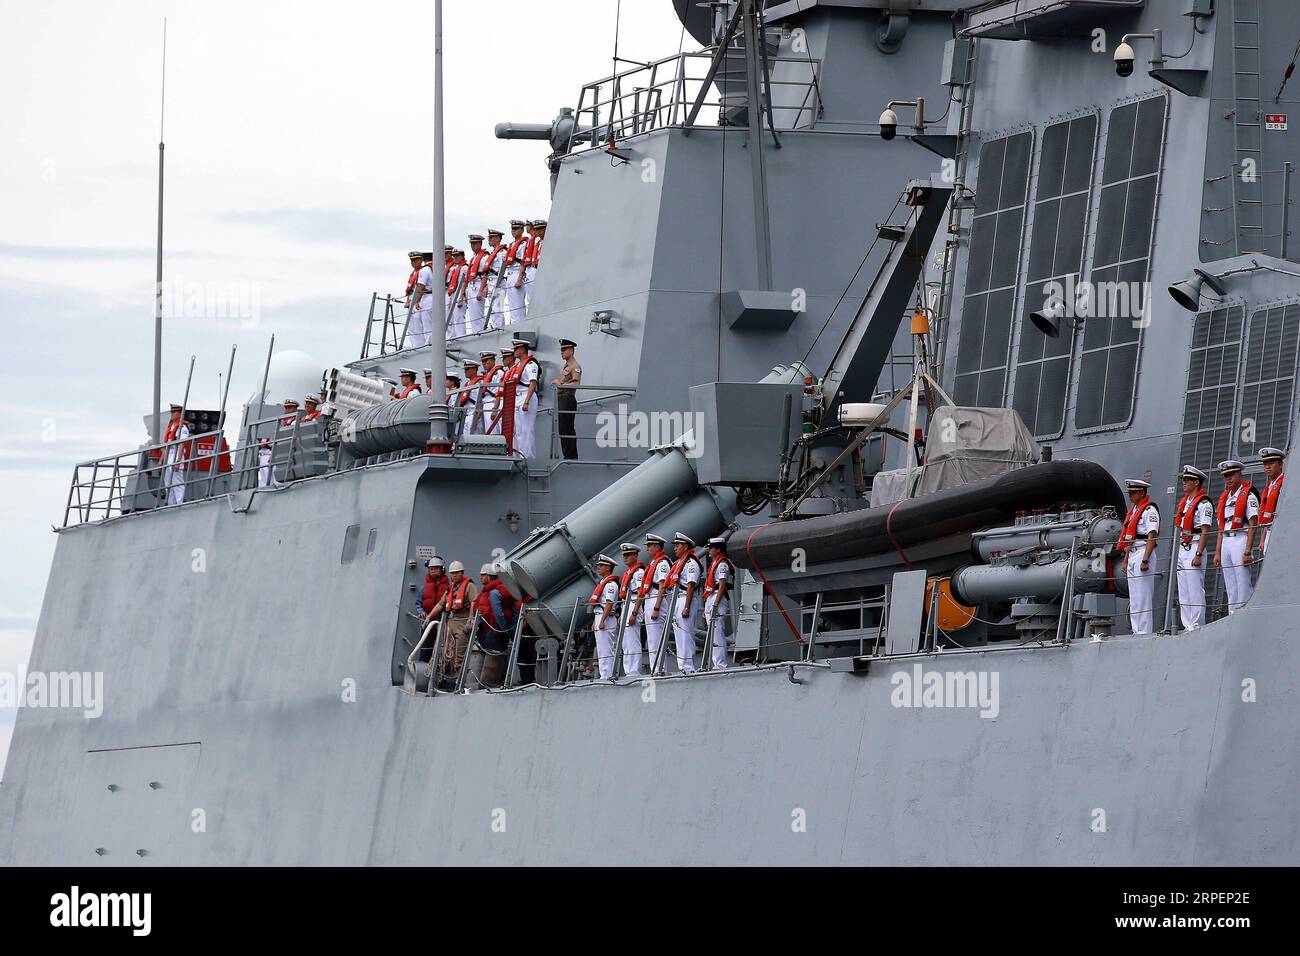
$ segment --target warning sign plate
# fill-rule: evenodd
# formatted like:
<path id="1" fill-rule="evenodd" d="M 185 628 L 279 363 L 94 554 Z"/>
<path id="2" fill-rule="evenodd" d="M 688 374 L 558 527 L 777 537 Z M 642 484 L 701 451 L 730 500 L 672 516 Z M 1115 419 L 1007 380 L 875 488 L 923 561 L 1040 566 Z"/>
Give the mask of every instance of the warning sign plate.
<path id="1" fill-rule="evenodd" d="M 1288 114 L 1265 114 L 1265 126 L 1266 130 L 1288 130 Z"/>

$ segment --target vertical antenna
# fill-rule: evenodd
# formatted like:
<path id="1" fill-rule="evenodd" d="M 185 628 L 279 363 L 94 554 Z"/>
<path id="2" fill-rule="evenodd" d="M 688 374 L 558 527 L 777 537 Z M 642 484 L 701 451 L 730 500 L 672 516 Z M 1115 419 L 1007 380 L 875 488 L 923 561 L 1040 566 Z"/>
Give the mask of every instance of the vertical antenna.
<path id="1" fill-rule="evenodd" d="M 448 429 L 448 416 L 446 386 L 446 303 L 441 284 L 436 284 L 440 289 L 433 297 L 432 335 L 430 339 L 432 382 L 429 399 L 430 434 L 426 447 L 427 453 L 444 454 L 451 452 L 451 445 Z M 434 263 L 429 263 L 436 279 L 437 258 L 445 243 L 444 205 L 445 199 L 443 153 L 443 83 L 442 0 L 435 0 L 434 99 L 434 181 L 433 242 Z"/>
<path id="2" fill-rule="evenodd" d="M 165 117 L 166 35 L 166 18 L 163 19 L 163 31 L 162 74 L 160 108 L 160 136 L 158 160 L 158 186 L 155 295 L 154 326 L 153 414 L 151 439 L 156 445 L 161 440 L 161 399 L 163 252 L 164 141 Z"/>

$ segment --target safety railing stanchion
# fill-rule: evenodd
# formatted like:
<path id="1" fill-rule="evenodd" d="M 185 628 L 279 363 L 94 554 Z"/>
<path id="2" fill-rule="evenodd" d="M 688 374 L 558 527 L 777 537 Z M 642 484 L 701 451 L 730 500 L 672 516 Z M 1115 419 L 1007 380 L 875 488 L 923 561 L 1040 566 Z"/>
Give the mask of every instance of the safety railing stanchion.
<path id="1" fill-rule="evenodd" d="M 661 676 L 664 672 L 662 668 L 665 662 L 666 650 L 670 640 L 675 640 L 675 632 L 673 624 L 679 590 L 678 586 L 674 586 L 672 595 L 669 601 L 667 617 L 663 621 L 663 628 L 660 642 L 651 671 L 651 676 Z"/>
<path id="2" fill-rule="evenodd" d="M 575 601 L 561 657 L 560 670 L 560 678 L 562 683 L 569 683 L 570 679 L 569 668 L 577 617 L 580 604 Z"/>
<path id="3" fill-rule="evenodd" d="M 478 628 L 480 621 L 480 612 L 476 609 L 472 617 L 469 630 L 469 636 L 462 664 L 455 687 L 455 691 L 458 695 L 463 692 L 470 659 L 475 649 L 479 645 L 478 636 Z"/>
<path id="4" fill-rule="evenodd" d="M 441 679 L 442 661 L 442 653 L 447 629 L 445 624 L 449 613 L 445 611 L 438 617 L 437 628 L 437 634 L 428 667 L 428 683 L 425 696 L 437 696 L 437 686 Z"/>
<path id="5" fill-rule="evenodd" d="M 518 661 L 519 651 L 527 609 L 527 604 L 521 604 L 519 615 L 510 649 L 503 686 L 506 690 L 512 687 L 514 682 L 514 672 Z"/>
<path id="6" fill-rule="evenodd" d="M 1170 635 L 1178 633 L 1178 629 L 1175 625 L 1173 613 L 1174 596 L 1177 585 L 1177 554 L 1180 543 L 1178 531 L 1174 531 L 1171 535 L 1171 541 L 1169 563 L 1169 570 L 1167 578 L 1165 614 L 1165 627 Z"/>
<path id="7" fill-rule="evenodd" d="M 820 618 L 823 600 L 823 592 L 817 591 L 815 598 L 812 620 L 807 645 L 804 650 L 804 659 L 808 662 L 815 662 L 815 648 L 820 622 Z"/>
<path id="8" fill-rule="evenodd" d="M 711 669 L 714 627 L 717 616 L 717 607 L 718 599 L 715 599 L 714 606 L 707 616 L 706 621 L 706 634 L 702 652 L 702 658 L 696 671 L 706 671 Z"/>

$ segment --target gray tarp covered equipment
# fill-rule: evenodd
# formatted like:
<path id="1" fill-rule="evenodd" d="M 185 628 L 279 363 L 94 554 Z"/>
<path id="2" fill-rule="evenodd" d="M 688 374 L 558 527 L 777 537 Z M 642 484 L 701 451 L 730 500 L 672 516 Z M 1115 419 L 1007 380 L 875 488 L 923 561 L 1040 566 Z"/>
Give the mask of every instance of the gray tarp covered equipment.
<path id="1" fill-rule="evenodd" d="M 914 497 L 988 478 L 1035 463 L 1038 459 L 1038 446 L 1015 409 L 954 406 L 940 406 L 935 412 L 928 429 L 926 465 L 913 471 L 911 494 L 904 487 L 906 469 L 896 469 L 879 473 L 874 477 L 871 498 L 871 507 L 891 504 L 907 496 Z"/>

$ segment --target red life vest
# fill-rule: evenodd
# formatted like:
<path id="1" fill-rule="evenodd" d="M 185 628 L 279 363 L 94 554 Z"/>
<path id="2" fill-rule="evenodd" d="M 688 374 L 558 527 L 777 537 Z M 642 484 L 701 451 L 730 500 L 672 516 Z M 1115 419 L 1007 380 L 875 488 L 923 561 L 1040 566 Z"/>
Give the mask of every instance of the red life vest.
<path id="1" fill-rule="evenodd" d="M 529 356 L 522 361 L 516 360 L 507 370 L 502 380 L 503 405 L 501 419 L 503 434 L 506 439 L 508 452 L 513 452 L 514 424 L 517 387 L 529 362 L 536 364 L 536 360 Z"/>
<path id="2" fill-rule="evenodd" d="M 305 422 L 311 421 L 321 416 L 319 409 L 315 409 L 308 412 L 302 417 L 302 421 Z"/>
<path id="3" fill-rule="evenodd" d="M 165 432 L 164 441 L 169 442 L 176 440 L 179 436 L 180 430 L 183 425 L 187 427 L 183 418 L 173 422 L 169 422 L 168 426 Z M 186 443 L 176 447 L 176 460 L 187 460 L 190 456 L 190 443 Z"/>
<path id="4" fill-rule="evenodd" d="M 1195 530 L 1195 514 L 1201 502 L 1208 500 L 1208 496 L 1202 489 L 1192 494 L 1183 496 L 1180 500 L 1177 507 L 1175 523 L 1181 530 L 1181 543 L 1188 547 L 1192 542 Z"/>
<path id="5" fill-rule="evenodd" d="M 486 621 L 494 628 L 499 630 L 508 626 L 513 619 L 519 604 L 509 593 L 499 579 L 493 579 L 482 590 L 474 602 L 474 606 L 482 620 Z M 499 593 L 502 610 L 506 617 L 503 621 L 496 621 L 492 608 L 490 596 L 493 592 Z"/>
<path id="6" fill-rule="evenodd" d="M 1258 522 L 1261 526 L 1270 525 L 1273 521 L 1277 508 L 1279 496 L 1285 479 L 1285 472 L 1268 482 L 1265 487 L 1261 504 Z"/>
<path id="7" fill-rule="evenodd" d="M 453 263 L 448 274 L 447 289 L 448 294 L 454 293 L 460 285 L 462 274 L 468 271 L 468 265 L 464 263 Z"/>
<path id="8" fill-rule="evenodd" d="M 1122 531 L 1116 550 L 1123 553 L 1130 547 L 1136 538 L 1138 522 L 1148 506 L 1155 507 L 1149 496 L 1144 496 L 1140 501 L 1129 509 L 1124 522 Z"/>
<path id="9" fill-rule="evenodd" d="M 427 614 L 435 606 L 450 587 L 448 577 L 444 574 L 436 576 L 426 572 L 425 583 L 421 598 L 421 607 Z"/>
<path id="10" fill-rule="evenodd" d="M 594 606 L 602 606 L 600 599 L 601 592 L 610 582 L 614 582 L 618 580 L 617 576 L 613 574 L 608 574 L 599 582 L 588 601 L 588 604 Z"/>
<path id="11" fill-rule="evenodd" d="M 409 296 L 413 293 L 418 280 L 418 278 L 421 266 L 417 266 L 413 268 L 407 283 L 406 291 L 406 295 Z"/>
<path id="12" fill-rule="evenodd" d="M 728 567 L 728 583 L 734 576 L 734 567 L 725 554 L 720 554 L 710 565 L 707 571 L 703 594 L 707 597 L 710 596 L 716 591 L 718 586 L 715 576 L 715 571 L 721 564 L 725 563 Z"/>
<path id="13" fill-rule="evenodd" d="M 411 385 L 405 386 L 400 393 L 394 393 L 397 400 L 405 399 L 413 394 L 420 394 L 422 391 L 421 386 L 417 383 L 412 383 Z"/>
<path id="14" fill-rule="evenodd" d="M 471 401 L 471 395 L 469 388 L 478 384 L 485 380 L 482 375 L 475 375 L 468 379 L 464 386 L 466 390 L 461 393 L 459 397 L 459 404 L 463 406 L 467 404 Z"/>
<path id="15" fill-rule="evenodd" d="M 528 237 L 525 246 L 522 258 L 522 262 L 526 266 L 536 267 L 537 263 L 541 244 L 541 238 L 535 234 Z"/>
<path id="16" fill-rule="evenodd" d="M 469 267 L 468 280 L 473 281 L 479 277 L 480 273 L 485 270 L 487 261 L 491 255 L 489 251 L 480 249 L 469 262 Z"/>
<path id="17" fill-rule="evenodd" d="M 638 560 L 631 565 L 627 567 L 620 580 L 619 595 L 620 600 L 627 599 L 630 584 L 637 570 L 641 569 L 643 566 Z"/>
<path id="18" fill-rule="evenodd" d="M 281 419 L 281 425 L 288 427 L 292 427 L 297 420 L 296 412 L 295 414 L 287 416 Z"/>
<path id="19" fill-rule="evenodd" d="M 450 609 L 452 613 L 459 613 L 465 606 L 465 599 L 470 581 L 468 576 L 464 575 L 458 585 L 451 586 L 449 582 L 449 589 L 451 593 Z"/>
<path id="20" fill-rule="evenodd" d="M 1234 503 L 1234 512 L 1230 517 L 1225 514 L 1227 501 L 1229 496 L 1229 490 L 1225 489 L 1219 498 L 1216 511 L 1218 523 L 1220 530 L 1233 531 L 1241 530 L 1247 523 L 1246 515 L 1248 500 L 1253 490 L 1249 482 L 1243 481 L 1239 484 L 1237 496 Z"/>
<path id="21" fill-rule="evenodd" d="M 698 567 L 701 564 L 693 553 L 688 551 L 686 555 L 679 559 L 672 567 L 669 573 L 666 583 L 666 587 L 676 587 L 687 562 L 694 561 Z"/>
<path id="22" fill-rule="evenodd" d="M 661 562 L 668 563 L 671 571 L 672 561 L 662 550 L 658 555 L 650 559 L 645 566 L 645 572 L 638 593 L 642 598 L 646 595 L 653 585 L 653 579 L 657 572 L 658 567 Z"/>
<path id="23" fill-rule="evenodd" d="M 512 241 L 507 249 L 504 264 L 507 269 L 514 265 L 520 258 L 520 250 L 527 244 L 527 238 L 523 236 Z"/>
<path id="24" fill-rule="evenodd" d="M 507 248 L 504 243 L 500 243 L 491 249 L 484 265 L 485 271 L 496 273 L 501 271 L 501 267 L 497 260 L 500 257 L 504 257 L 507 251 Z"/>

